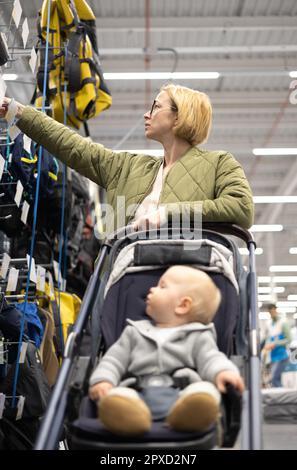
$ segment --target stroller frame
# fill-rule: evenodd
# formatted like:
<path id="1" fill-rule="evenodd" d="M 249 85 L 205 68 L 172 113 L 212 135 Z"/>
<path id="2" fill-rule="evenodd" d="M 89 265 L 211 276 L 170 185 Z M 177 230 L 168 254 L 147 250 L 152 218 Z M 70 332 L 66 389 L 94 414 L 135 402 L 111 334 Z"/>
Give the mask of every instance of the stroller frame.
<path id="1" fill-rule="evenodd" d="M 34 450 L 52 450 L 57 449 L 58 443 L 62 438 L 65 415 L 71 411 L 70 403 L 82 397 L 81 389 L 86 375 L 90 373 L 92 367 L 91 358 L 87 357 L 79 357 L 79 352 L 83 336 L 95 302 L 100 284 L 100 279 L 106 258 L 115 241 L 122 237 L 123 233 L 126 234 L 126 227 L 119 232 L 108 238 L 104 242 L 93 274 L 89 282 L 76 323 L 66 342 L 63 360 L 59 375 L 51 396 L 48 408 L 42 422 L 35 445 Z M 257 289 L 257 283 L 255 265 L 255 251 L 256 245 L 251 233 L 234 224 L 216 223 L 204 223 L 202 229 L 203 233 L 216 233 L 236 236 L 246 243 L 249 253 L 248 285 L 249 291 L 248 334 L 247 338 L 249 354 L 247 374 L 250 389 L 246 389 L 243 395 L 241 437 L 241 449 L 258 450 L 262 448 L 262 435 L 261 384 L 258 324 Z M 133 240 L 146 238 L 147 232 L 133 232 Z M 169 230 L 160 228 L 158 232 L 159 238 L 167 234 Z M 160 446 L 165 449 L 170 447 L 170 443 L 163 442 Z M 124 444 L 116 448 L 132 448 Z M 171 228 L 171 234 L 175 233 L 175 229 Z M 147 442 L 146 447 L 153 447 Z"/>

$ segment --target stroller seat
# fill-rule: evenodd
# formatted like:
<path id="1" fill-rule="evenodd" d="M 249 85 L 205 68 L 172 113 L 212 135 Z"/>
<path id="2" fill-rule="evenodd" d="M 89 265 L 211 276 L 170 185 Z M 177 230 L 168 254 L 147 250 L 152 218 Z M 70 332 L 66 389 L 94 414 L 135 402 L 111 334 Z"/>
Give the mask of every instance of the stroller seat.
<path id="1" fill-rule="evenodd" d="M 153 422 L 150 431 L 136 438 L 121 436 L 117 436 L 109 432 L 101 423 L 97 417 L 96 404 L 87 397 L 84 397 L 81 403 L 79 415 L 78 419 L 71 423 L 71 448 L 83 449 L 88 450 L 93 448 L 92 443 L 94 444 L 96 449 L 119 448 L 123 445 L 125 448 L 130 449 L 143 448 L 149 441 L 151 447 L 159 446 L 166 447 L 172 447 L 172 443 L 176 443 L 178 448 L 196 448 L 199 441 L 199 449 L 208 449 L 214 447 L 217 443 L 218 438 L 216 432 L 216 426 L 212 426 L 206 431 L 202 433 L 192 433 L 178 432 L 170 429 L 164 425 L 164 422 Z"/>

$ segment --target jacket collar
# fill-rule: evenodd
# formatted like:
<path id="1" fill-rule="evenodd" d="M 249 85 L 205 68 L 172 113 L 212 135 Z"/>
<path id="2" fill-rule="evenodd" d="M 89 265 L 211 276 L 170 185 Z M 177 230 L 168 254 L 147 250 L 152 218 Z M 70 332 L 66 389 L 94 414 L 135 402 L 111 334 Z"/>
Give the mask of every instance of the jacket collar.
<path id="1" fill-rule="evenodd" d="M 150 338 L 152 334 L 154 337 L 154 332 L 156 328 L 154 324 L 149 320 L 143 320 L 135 321 L 128 319 L 127 318 L 127 323 L 134 327 L 142 334 L 146 336 L 150 336 Z M 212 323 L 205 325 L 201 323 L 197 322 L 192 322 L 179 326 L 178 332 L 187 332 L 196 331 L 213 330 L 214 328 L 214 324 Z"/>

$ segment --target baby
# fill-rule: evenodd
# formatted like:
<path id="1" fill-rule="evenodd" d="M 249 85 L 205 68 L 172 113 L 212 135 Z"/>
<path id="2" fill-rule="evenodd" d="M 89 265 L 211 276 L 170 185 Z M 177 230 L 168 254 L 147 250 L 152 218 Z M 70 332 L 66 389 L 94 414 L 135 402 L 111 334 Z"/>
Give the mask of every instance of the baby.
<path id="1" fill-rule="evenodd" d="M 119 435 L 136 435 L 149 431 L 152 421 L 165 418 L 166 424 L 176 431 L 203 431 L 216 421 L 219 415 L 220 392 L 224 393 L 226 383 L 233 384 L 241 393 L 244 389 L 244 384 L 235 365 L 217 348 L 215 331 L 212 320 L 218 309 L 221 299 L 220 292 L 206 272 L 182 265 L 169 268 L 161 277 L 157 286 L 150 289 L 146 299 L 146 312 L 151 320 L 130 321 L 118 340 L 107 352 L 91 375 L 89 393 L 90 398 L 98 402 L 99 418 L 108 430 Z M 176 384 L 181 376 L 187 383 L 186 388 L 179 388 Z M 127 374 L 131 377 L 129 387 L 122 380 Z"/>

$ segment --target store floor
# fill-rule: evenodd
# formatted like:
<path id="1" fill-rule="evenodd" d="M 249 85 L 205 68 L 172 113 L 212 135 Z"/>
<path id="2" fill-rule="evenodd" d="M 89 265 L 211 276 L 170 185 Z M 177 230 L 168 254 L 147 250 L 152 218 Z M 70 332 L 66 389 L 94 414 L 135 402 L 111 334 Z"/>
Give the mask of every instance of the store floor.
<path id="1" fill-rule="evenodd" d="M 279 423 L 275 424 L 269 423 L 263 423 L 263 450 L 297 450 L 297 424 Z M 236 450 L 240 450 L 241 448 L 240 444 L 241 440 L 240 435 L 233 449 Z"/>
<path id="2" fill-rule="evenodd" d="M 263 446 L 264 450 L 297 450 L 297 424 L 280 423 L 276 424 L 265 423 L 263 426 Z"/>

